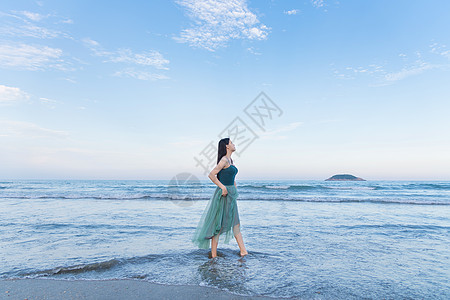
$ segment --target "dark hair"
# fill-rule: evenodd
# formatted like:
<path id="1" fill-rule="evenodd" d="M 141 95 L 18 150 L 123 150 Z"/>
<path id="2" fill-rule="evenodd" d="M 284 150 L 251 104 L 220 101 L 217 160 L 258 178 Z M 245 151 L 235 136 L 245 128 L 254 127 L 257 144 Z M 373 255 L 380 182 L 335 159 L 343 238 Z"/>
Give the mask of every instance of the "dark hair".
<path id="1" fill-rule="evenodd" d="M 225 156 L 227 152 L 226 147 L 229 143 L 230 138 L 224 138 L 220 140 L 218 144 L 218 153 L 217 164 L 219 163 L 223 156 Z M 231 158 L 231 162 L 233 162 L 232 160 Z"/>

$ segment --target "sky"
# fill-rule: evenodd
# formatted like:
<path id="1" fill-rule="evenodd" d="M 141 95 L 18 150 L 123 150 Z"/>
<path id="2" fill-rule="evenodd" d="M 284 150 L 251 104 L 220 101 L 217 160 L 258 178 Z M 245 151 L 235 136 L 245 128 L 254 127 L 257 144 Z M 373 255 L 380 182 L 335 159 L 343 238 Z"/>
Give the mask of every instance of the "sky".
<path id="1" fill-rule="evenodd" d="M 88 1 L 84 0 L 50 1 L 2 0 L 0 4 L 0 179 L 169 179 L 192 175 L 201 180 L 206 180 L 217 159 L 217 145 L 221 138 L 229 137 L 237 147 L 232 157 L 239 171 L 235 180 L 281 179 L 322 180 L 336 174 L 351 174 L 369 180 L 450 180 L 450 33 L 450 1 L 329 1 L 221 0 Z"/>

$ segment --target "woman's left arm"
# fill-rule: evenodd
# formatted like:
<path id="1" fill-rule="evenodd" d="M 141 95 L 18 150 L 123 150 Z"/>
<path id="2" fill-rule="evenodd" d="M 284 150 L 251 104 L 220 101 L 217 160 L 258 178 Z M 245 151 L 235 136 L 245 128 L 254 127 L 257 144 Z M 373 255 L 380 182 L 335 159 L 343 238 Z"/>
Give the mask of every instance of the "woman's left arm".
<path id="1" fill-rule="evenodd" d="M 234 181 L 234 185 L 237 189 L 236 185 L 236 181 Z"/>

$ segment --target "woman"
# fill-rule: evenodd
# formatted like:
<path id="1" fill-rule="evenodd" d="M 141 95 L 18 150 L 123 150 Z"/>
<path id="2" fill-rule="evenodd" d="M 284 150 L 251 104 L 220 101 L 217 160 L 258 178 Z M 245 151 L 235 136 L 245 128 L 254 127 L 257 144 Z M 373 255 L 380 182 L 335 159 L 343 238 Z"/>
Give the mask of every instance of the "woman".
<path id="1" fill-rule="evenodd" d="M 230 155 L 235 151 L 235 145 L 231 142 L 229 138 L 219 140 L 217 164 L 208 176 L 217 186 L 201 217 L 193 237 L 191 241 L 200 248 L 209 249 L 209 240 L 211 240 L 211 258 L 217 257 L 217 248 L 219 237 L 222 233 L 226 236 L 224 243 L 228 244 L 233 233 L 240 248 L 240 255 L 244 256 L 248 254 L 245 248 L 240 229 L 240 223 L 237 202 L 238 194 L 235 181 L 235 176 L 239 170 L 234 165 Z"/>

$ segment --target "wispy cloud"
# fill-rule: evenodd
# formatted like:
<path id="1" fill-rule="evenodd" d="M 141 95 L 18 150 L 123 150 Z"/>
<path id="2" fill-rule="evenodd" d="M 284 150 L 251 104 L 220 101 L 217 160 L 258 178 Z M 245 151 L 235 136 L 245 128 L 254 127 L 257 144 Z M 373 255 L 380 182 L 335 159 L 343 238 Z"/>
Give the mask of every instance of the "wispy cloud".
<path id="1" fill-rule="evenodd" d="M 114 54 L 103 49 L 103 48 L 98 42 L 89 38 L 86 38 L 82 39 L 82 41 L 86 47 L 88 47 L 95 55 L 100 56 L 110 56 Z"/>
<path id="2" fill-rule="evenodd" d="M 113 76 L 122 77 L 126 77 L 133 78 L 141 80 L 148 80 L 152 81 L 164 79 L 169 79 L 169 77 L 165 75 L 161 74 L 150 73 L 150 72 L 136 70 L 132 68 L 128 68 L 114 73 Z"/>
<path id="3" fill-rule="evenodd" d="M 320 8 L 318 7 L 323 7 L 324 5 L 324 0 L 311 0 L 312 5 L 315 7 Z"/>
<path id="4" fill-rule="evenodd" d="M 72 24 L 75 22 L 71 19 L 64 19 L 66 20 L 61 20 L 60 23 L 68 24 Z"/>
<path id="5" fill-rule="evenodd" d="M 250 47 L 246 49 L 248 50 L 247 51 L 255 55 L 260 55 L 263 54 L 259 52 L 254 49 L 254 47 Z"/>
<path id="6" fill-rule="evenodd" d="M 50 39 L 62 37 L 65 38 L 70 38 L 70 35 L 62 31 L 55 28 L 55 23 L 45 24 L 43 20 L 50 17 L 52 15 L 44 15 L 37 13 L 26 11 L 14 11 L 9 13 L 0 12 L 0 18 L 2 18 L 2 22 L 0 26 L 0 35 L 14 37 L 28 37 L 40 39 Z M 62 19 L 56 23 L 68 23 L 63 21 L 68 19 Z"/>
<path id="7" fill-rule="evenodd" d="M 18 27 L 14 26 L 5 26 L 0 28 L 0 34 L 4 36 L 10 36 L 17 37 L 15 36 L 30 37 L 40 39 L 50 39 L 58 37 L 64 35 L 62 32 L 30 24 L 19 26 Z"/>
<path id="8" fill-rule="evenodd" d="M 65 138 L 69 136 L 68 132 L 56 130 L 49 129 L 41 127 L 33 123 L 28 122 L 14 121 L 4 120 L 0 120 L 0 136 L 7 137 L 14 137 L 37 138 Z"/>
<path id="9" fill-rule="evenodd" d="M 143 66 L 151 66 L 159 69 L 167 70 L 170 69 L 166 66 L 171 62 L 169 60 L 164 58 L 162 54 L 155 50 L 152 50 L 140 53 L 134 53 L 129 49 L 119 49 L 115 51 L 107 51 L 96 41 L 88 38 L 84 38 L 83 42 L 87 47 L 93 51 L 94 55 L 106 58 L 105 62 L 125 63 Z"/>
<path id="10" fill-rule="evenodd" d="M 119 49 L 115 55 L 110 58 L 112 62 L 122 62 L 146 66 L 152 66 L 158 69 L 162 69 L 166 70 L 170 69 L 165 65 L 169 64 L 169 60 L 165 59 L 162 54 L 154 50 L 141 53 L 134 53 L 129 49 Z"/>
<path id="11" fill-rule="evenodd" d="M 214 51 L 221 47 L 225 47 L 230 40 L 236 39 L 263 40 L 267 38 L 270 28 L 260 22 L 255 14 L 250 11 L 245 0 L 211 0 L 207 1 L 203 0 L 176 0 L 177 3 L 187 10 L 188 16 L 192 19 L 194 23 L 191 28 L 183 29 L 179 37 L 173 37 L 177 42 L 186 43 L 193 47 L 199 48 L 203 48 L 210 51 Z"/>
<path id="12" fill-rule="evenodd" d="M 293 10 L 285 11 L 284 10 L 284 14 L 291 15 L 295 15 L 299 13 L 301 11 L 297 9 L 291 9 Z"/>
<path id="13" fill-rule="evenodd" d="M 18 68 L 30 70 L 37 70 L 47 68 L 56 68 L 60 69 L 64 68 L 61 57 L 63 53 L 61 49 L 44 46 L 21 44 L 5 45 L 0 45 L 0 66 L 10 68 Z"/>
<path id="14" fill-rule="evenodd" d="M 450 51 L 447 50 L 445 46 L 434 44 L 430 46 L 431 49 L 428 54 L 417 50 L 412 56 L 402 53 L 398 54 L 399 59 L 390 63 L 394 65 L 404 65 L 396 70 L 388 65 L 387 63 L 379 64 L 371 64 L 367 66 L 360 66 L 356 67 L 352 66 L 348 66 L 340 70 L 334 68 L 334 64 L 332 64 L 334 69 L 333 72 L 336 77 L 343 79 L 356 79 L 365 77 L 373 80 L 368 86 L 382 86 L 389 85 L 412 76 L 416 76 L 430 70 L 437 69 L 442 69 L 450 66 L 447 59 L 443 61 L 444 58 L 450 59 Z M 438 57 L 430 55 L 429 53 L 438 54 Z"/>
<path id="15" fill-rule="evenodd" d="M 450 59 L 450 51 L 447 47 L 446 45 L 442 45 L 437 43 L 434 43 L 429 46 L 431 49 L 431 53 L 434 53 L 439 55 L 448 59 Z"/>
<path id="16" fill-rule="evenodd" d="M 146 51 L 141 53 L 133 53 L 133 51 L 129 49 L 120 49 L 113 51 L 105 50 L 97 41 L 87 38 L 83 39 L 84 45 L 90 49 L 95 56 L 103 57 L 105 60 L 102 62 L 122 63 L 128 65 L 133 65 L 142 69 L 137 69 L 134 67 L 129 67 L 115 72 L 111 75 L 119 77 L 127 77 L 142 80 L 149 80 L 151 81 L 163 79 L 169 79 L 169 77 L 163 74 L 157 74 L 149 71 L 145 68 L 152 67 L 161 70 L 169 70 L 167 65 L 171 62 L 164 57 L 161 53 L 155 50 Z"/>
<path id="17" fill-rule="evenodd" d="M 62 78 L 62 79 L 71 83 L 76 84 L 77 82 L 75 79 L 71 78 Z"/>
<path id="18" fill-rule="evenodd" d="M 439 65 L 433 65 L 426 62 L 420 62 L 415 65 L 401 69 L 400 71 L 388 73 L 384 75 L 384 79 L 388 81 L 396 81 L 401 80 L 407 77 L 420 74 L 427 70 L 439 67 Z"/>
<path id="19" fill-rule="evenodd" d="M 16 87 L 11 87 L 3 85 L 0 85 L 0 105 L 3 104 L 12 104 L 22 100 L 27 100 L 30 98 L 29 94 Z"/>
<path id="20" fill-rule="evenodd" d="M 344 70 L 339 71 L 336 69 L 333 71 L 336 77 L 343 79 L 354 79 L 360 74 L 368 74 L 376 76 L 379 75 L 383 76 L 387 73 L 382 65 L 373 64 L 371 64 L 367 66 L 360 66 L 356 67 L 350 66 L 344 68 Z"/>
<path id="21" fill-rule="evenodd" d="M 20 11 L 18 13 L 23 15 L 29 19 L 35 21 L 39 21 L 47 17 L 41 14 L 28 11 Z"/>
<path id="22" fill-rule="evenodd" d="M 60 101 L 55 100 L 43 97 L 39 98 L 40 103 L 45 106 L 51 109 L 55 109 L 56 108 L 56 104 L 60 103 Z"/>
<path id="23" fill-rule="evenodd" d="M 0 28 L 0 34 L 4 36 L 10 36 L 15 37 L 19 36 L 24 37 L 28 37 L 42 39 L 47 39 L 56 38 L 64 35 L 62 32 L 30 24 L 19 26 L 5 26 Z"/>

